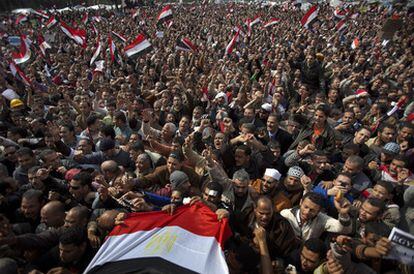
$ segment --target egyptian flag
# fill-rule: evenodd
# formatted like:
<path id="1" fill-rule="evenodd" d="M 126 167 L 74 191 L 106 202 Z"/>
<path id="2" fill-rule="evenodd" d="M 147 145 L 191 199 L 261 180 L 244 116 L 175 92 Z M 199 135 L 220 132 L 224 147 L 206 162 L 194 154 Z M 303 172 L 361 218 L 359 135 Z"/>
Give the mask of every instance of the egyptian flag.
<path id="1" fill-rule="evenodd" d="M 348 12 L 347 10 L 336 8 L 334 11 L 334 16 L 341 19 L 345 18 Z"/>
<path id="2" fill-rule="evenodd" d="M 117 33 L 114 31 L 112 31 L 112 35 L 113 34 L 124 43 L 128 42 L 127 41 L 127 39 L 123 36 L 122 35 Z"/>
<path id="3" fill-rule="evenodd" d="M 168 5 L 164 7 L 160 13 L 157 18 L 157 23 L 158 23 L 170 20 L 172 17 L 172 10 L 170 5 Z"/>
<path id="4" fill-rule="evenodd" d="M 94 21 L 98 23 L 99 23 L 103 20 L 101 16 L 92 16 L 92 21 Z"/>
<path id="5" fill-rule="evenodd" d="M 49 29 L 55 25 L 58 21 L 56 20 L 54 15 L 52 15 L 46 23 L 46 27 Z"/>
<path id="6" fill-rule="evenodd" d="M 253 26 L 261 22 L 261 20 L 260 16 L 256 16 L 253 20 L 251 20 L 250 24 L 250 28 L 253 28 Z"/>
<path id="7" fill-rule="evenodd" d="M 15 21 L 15 25 L 21 24 L 22 23 L 28 20 L 27 16 L 22 14 L 21 14 L 19 15 L 18 15 Z"/>
<path id="8" fill-rule="evenodd" d="M 96 61 L 95 64 L 95 69 L 93 71 L 93 75 L 97 74 L 98 73 L 103 73 L 104 69 L 104 61 L 102 60 L 98 60 L 100 61 Z"/>
<path id="9" fill-rule="evenodd" d="M 90 65 L 92 65 L 99 56 L 101 51 L 102 45 L 101 47 L 100 36 L 98 36 L 96 46 L 96 48 L 92 56 L 90 61 Z"/>
<path id="10" fill-rule="evenodd" d="M 134 11 L 133 9 L 131 13 L 132 15 L 132 19 L 135 19 L 139 14 L 139 10 L 138 9 L 134 9 Z"/>
<path id="11" fill-rule="evenodd" d="M 124 50 L 125 53 L 127 57 L 130 57 L 136 54 L 143 54 L 152 50 L 152 46 L 150 42 L 146 39 L 144 35 L 140 34 L 139 34 L 133 42 L 125 47 Z"/>
<path id="12" fill-rule="evenodd" d="M 239 31 L 237 31 L 235 35 L 233 37 L 229 43 L 226 47 L 225 52 L 225 54 L 231 54 L 233 50 L 239 35 Z"/>
<path id="13" fill-rule="evenodd" d="M 301 23 L 302 27 L 308 28 L 310 23 L 317 17 L 318 13 L 318 9 L 317 5 L 313 5 L 303 17 L 301 20 Z"/>
<path id="14" fill-rule="evenodd" d="M 168 29 L 171 28 L 172 24 L 173 26 L 173 21 L 171 20 L 165 23 Z"/>
<path id="15" fill-rule="evenodd" d="M 92 23 L 91 24 L 92 28 L 96 36 L 100 35 L 99 34 L 99 32 L 95 25 Z"/>
<path id="16" fill-rule="evenodd" d="M 81 21 L 84 25 L 86 25 L 88 21 L 89 17 L 88 12 L 85 12 L 85 13 L 82 18 Z"/>
<path id="17" fill-rule="evenodd" d="M 86 48 L 86 31 L 81 29 L 76 29 L 71 27 L 62 21 L 60 23 L 61 30 L 70 38 L 73 39 L 76 43 L 80 45 L 84 48 Z"/>
<path id="18" fill-rule="evenodd" d="M 51 48 L 50 44 L 47 43 L 44 38 L 40 33 L 38 36 L 38 45 L 43 56 L 46 56 L 46 51 L 47 49 L 51 49 Z"/>
<path id="19" fill-rule="evenodd" d="M 278 18 L 272 18 L 272 19 L 265 23 L 265 26 L 264 24 L 263 28 L 267 28 L 276 24 L 281 20 Z"/>
<path id="20" fill-rule="evenodd" d="M 44 11 L 38 10 L 32 10 L 32 12 L 36 15 L 45 19 L 48 19 L 49 17 Z"/>
<path id="21" fill-rule="evenodd" d="M 111 34 L 109 34 L 108 37 L 108 46 L 110 54 L 111 63 L 113 63 L 115 61 L 116 47 L 115 43 L 113 42 Z"/>
<path id="22" fill-rule="evenodd" d="M 14 62 L 14 63 L 19 64 L 23 63 L 29 60 L 31 56 L 30 45 L 28 40 L 26 36 L 24 35 L 23 34 L 20 38 L 20 51 L 18 52 L 12 52 L 12 58 Z"/>
<path id="23" fill-rule="evenodd" d="M 183 39 L 177 41 L 177 43 L 176 50 L 180 50 L 188 52 L 195 52 L 197 51 L 197 47 L 187 38 L 183 38 Z"/>
<path id="24" fill-rule="evenodd" d="M 160 211 L 136 213 L 131 213 L 122 225 L 116 226 L 109 235 L 104 243 L 86 269 L 84 273 L 90 274 L 95 273 L 105 274 L 110 273 L 169 273 L 173 274 L 204 273 L 213 273 L 228 274 L 229 272 L 226 262 L 223 247 L 226 241 L 232 235 L 227 220 L 217 221 L 217 215 L 202 203 L 197 203 L 191 206 L 187 205 L 179 207 L 173 215 Z"/>
<path id="25" fill-rule="evenodd" d="M 355 38 L 352 43 L 351 46 L 352 49 L 355 49 L 359 47 L 360 42 L 358 38 Z"/>
<path id="26" fill-rule="evenodd" d="M 337 29 L 335 30 L 339 32 L 343 30 L 347 27 L 346 20 L 346 19 L 343 19 L 337 23 L 335 27 Z"/>
<path id="27" fill-rule="evenodd" d="M 17 66 L 15 62 L 11 61 L 9 63 L 9 68 L 13 76 L 20 80 L 27 86 L 31 86 L 31 82 L 29 78 L 25 75 L 23 71 Z"/>
<path id="28" fill-rule="evenodd" d="M 251 29 L 252 31 L 251 26 L 251 19 L 248 18 L 245 23 L 247 26 L 247 32 L 248 36 L 251 36 Z"/>

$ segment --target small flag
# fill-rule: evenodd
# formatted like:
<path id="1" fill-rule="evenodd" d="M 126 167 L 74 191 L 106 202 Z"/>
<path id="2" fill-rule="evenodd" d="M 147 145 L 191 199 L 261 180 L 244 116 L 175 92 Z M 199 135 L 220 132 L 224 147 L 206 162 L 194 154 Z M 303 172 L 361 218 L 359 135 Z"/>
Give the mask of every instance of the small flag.
<path id="1" fill-rule="evenodd" d="M 236 32 L 236 33 L 228 44 L 225 50 L 225 54 L 231 54 L 233 50 L 239 35 L 239 32 Z"/>
<path id="2" fill-rule="evenodd" d="M 122 35 L 117 33 L 114 31 L 112 31 L 112 35 L 113 34 L 124 43 L 128 42 L 127 41 L 127 39 L 123 36 Z"/>
<path id="3" fill-rule="evenodd" d="M 127 57 L 130 57 L 136 54 L 143 54 L 152 50 L 152 46 L 148 40 L 146 39 L 144 35 L 140 34 L 139 34 L 133 42 L 125 47 L 124 51 Z"/>
<path id="4" fill-rule="evenodd" d="M 52 15 L 46 23 L 46 27 L 49 29 L 54 26 L 57 22 L 57 20 L 56 20 L 54 15 Z"/>
<path id="5" fill-rule="evenodd" d="M 303 17 L 301 20 L 301 23 L 302 27 L 308 28 L 309 24 L 317 17 L 318 13 L 318 9 L 317 5 L 313 5 Z"/>
<path id="6" fill-rule="evenodd" d="M 30 44 L 26 36 L 24 35 L 23 34 L 20 38 L 20 51 L 18 52 L 12 52 L 12 58 L 14 63 L 19 64 L 23 63 L 29 60 L 31 56 L 30 45 Z"/>
<path id="7" fill-rule="evenodd" d="M 358 38 L 355 38 L 352 43 L 351 46 L 352 49 L 355 49 L 359 47 L 360 42 Z"/>
<path id="8" fill-rule="evenodd" d="M 21 24 L 22 23 L 28 20 L 27 16 L 22 14 L 21 14 L 19 15 L 18 15 L 15 21 L 15 25 Z"/>
<path id="9" fill-rule="evenodd" d="M 177 43 L 176 50 L 180 50 L 188 52 L 195 52 L 197 51 L 197 47 L 187 38 L 183 38 L 183 39 L 177 41 Z"/>
<path id="10" fill-rule="evenodd" d="M 272 18 L 272 19 L 265 23 L 265 26 L 264 24 L 263 28 L 267 28 L 276 24 L 281 21 L 280 20 L 279 18 Z"/>
<path id="11" fill-rule="evenodd" d="M 104 60 L 98 60 L 100 61 L 96 61 L 95 64 L 96 67 L 95 68 L 93 71 L 94 76 L 97 73 L 103 73 L 104 69 Z"/>
<path id="12" fill-rule="evenodd" d="M 98 36 L 96 46 L 96 48 L 91 58 L 90 62 L 90 66 L 94 63 L 97 58 L 98 58 L 101 51 L 101 47 L 100 36 Z"/>
<path id="13" fill-rule="evenodd" d="M 157 18 L 157 22 L 166 21 L 172 18 L 172 10 L 170 5 L 167 5 L 162 9 Z"/>
<path id="14" fill-rule="evenodd" d="M 32 10 L 32 12 L 36 15 L 41 17 L 45 19 L 48 19 L 49 17 L 46 13 L 46 12 L 39 10 Z"/>
<path id="15" fill-rule="evenodd" d="M 88 21 L 89 17 L 88 12 L 85 12 L 81 20 L 84 25 L 86 25 Z"/>
<path id="16" fill-rule="evenodd" d="M 9 68 L 12 74 L 15 78 L 20 80 L 27 86 L 31 86 L 31 82 L 30 80 L 18 66 L 12 61 L 10 61 L 9 64 Z"/>
<path id="17" fill-rule="evenodd" d="M 339 32 L 343 30 L 347 27 L 346 23 L 346 19 L 343 19 L 337 23 L 335 27 L 337 29 L 335 30 Z"/>
<path id="18" fill-rule="evenodd" d="M 348 10 L 340 9 L 341 8 L 336 8 L 334 11 L 334 16 L 341 19 L 345 18 L 348 12 Z"/>
<path id="19" fill-rule="evenodd" d="M 38 44 L 43 56 L 46 56 L 46 50 L 51 48 L 51 46 L 47 43 L 41 33 L 40 35 L 39 33 L 38 38 Z"/>
<path id="20" fill-rule="evenodd" d="M 261 20 L 260 16 L 256 16 L 252 21 L 251 19 L 250 26 L 252 29 L 253 27 L 253 26 L 261 22 Z"/>
<path id="21" fill-rule="evenodd" d="M 111 63 L 113 63 L 115 61 L 115 57 L 116 47 L 115 43 L 113 42 L 111 34 L 109 34 L 108 37 L 108 46 L 110 54 Z"/>
<path id="22" fill-rule="evenodd" d="M 132 18 L 135 19 L 139 14 L 139 10 L 138 9 L 134 9 L 133 11 L 132 9 L 131 15 L 132 13 Z"/>

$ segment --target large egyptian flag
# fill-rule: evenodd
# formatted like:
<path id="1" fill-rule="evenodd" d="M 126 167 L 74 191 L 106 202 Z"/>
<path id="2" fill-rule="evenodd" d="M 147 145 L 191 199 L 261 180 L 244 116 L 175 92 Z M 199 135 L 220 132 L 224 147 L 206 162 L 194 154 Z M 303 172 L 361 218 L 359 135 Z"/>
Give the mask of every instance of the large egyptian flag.
<path id="1" fill-rule="evenodd" d="M 177 50 L 178 50 L 190 52 L 195 52 L 197 51 L 197 47 L 187 38 L 183 38 L 177 41 L 176 51 Z"/>
<path id="2" fill-rule="evenodd" d="M 102 274 L 111 273 L 150 273 L 144 271 L 152 271 L 151 273 L 178 273 L 182 274 L 195 273 L 225 274 L 229 272 L 225 259 L 223 248 L 224 243 L 232 235 L 227 220 L 217 221 L 217 215 L 202 203 L 197 203 L 191 206 L 187 205 L 181 207 L 172 215 L 160 211 L 140 213 L 133 213 L 125 220 L 125 224 L 115 227 L 86 269 L 84 273 L 98 273 Z"/>
<path id="3" fill-rule="evenodd" d="M 301 25 L 306 28 L 308 28 L 310 23 L 315 19 L 317 18 L 318 13 L 318 9 L 317 5 L 315 5 L 311 7 L 303 17 L 301 20 Z"/>
<path id="4" fill-rule="evenodd" d="M 19 52 L 12 52 L 12 56 L 13 60 L 16 64 L 19 64 L 24 63 L 30 59 L 31 55 L 30 44 L 26 36 L 24 35 L 23 34 L 20 38 L 20 48 Z"/>
<path id="5" fill-rule="evenodd" d="M 86 31 L 82 29 L 76 29 L 71 27 L 62 21 L 61 20 L 60 25 L 61 29 L 67 36 L 73 40 L 78 44 L 85 48 L 86 48 Z"/>
<path id="6" fill-rule="evenodd" d="M 143 54 L 148 52 L 152 50 L 152 46 L 150 42 L 146 39 L 144 35 L 140 34 L 139 34 L 133 42 L 125 47 L 124 50 L 125 53 L 127 57 L 131 57 L 132 55 L 139 54 Z"/>

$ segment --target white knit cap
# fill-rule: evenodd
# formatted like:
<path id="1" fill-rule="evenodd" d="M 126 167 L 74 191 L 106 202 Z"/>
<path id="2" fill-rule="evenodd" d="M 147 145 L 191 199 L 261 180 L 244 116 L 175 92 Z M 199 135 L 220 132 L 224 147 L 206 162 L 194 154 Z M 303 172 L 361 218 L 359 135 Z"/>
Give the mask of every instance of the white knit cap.
<path id="1" fill-rule="evenodd" d="M 264 176 L 268 176 L 278 181 L 279 181 L 281 177 L 281 173 L 278 170 L 270 168 L 267 168 L 265 171 Z"/>
<path id="2" fill-rule="evenodd" d="M 290 176 L 298 178 L 301 178 L 304 174 L 303 170 L 298 166 L 293 166 L 289 168 L 287 175 Z"/>

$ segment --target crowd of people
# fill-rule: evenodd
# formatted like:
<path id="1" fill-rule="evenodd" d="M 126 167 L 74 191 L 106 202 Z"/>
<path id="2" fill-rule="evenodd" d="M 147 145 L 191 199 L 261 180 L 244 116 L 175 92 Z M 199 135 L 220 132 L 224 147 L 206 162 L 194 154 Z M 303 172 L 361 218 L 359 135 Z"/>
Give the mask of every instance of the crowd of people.
<path id="1" fill-rule="evenodd" d="M 55 14 L 55 18 L 87 32 L 87 46 L 83 48 L 72 40 L 57 26 L 46 28 L 46 20 L 31 14 L 26 22 L 15 23 L 17 15 L 2 15 L 0 89 L 14 91 L 16 97 L 1 96 L 0 146 L 0 273 L 82 273 L 115 225 L 121 225 L 128 213 L 161 210 L 171 214 L 184 203 L 203 203 L 216 213 L 219 221 L 228 220 L 233 235 L 224 248 L 230 273 L 411 273 L 411 266 L 385 258 L 393 246 L 387 236 L 394 227 L 414 235 L 414 120 L 413 79 L 414 19 L 403 6 L 386 8 L 378 4 L 361 4 L 341 7 L 341 19 L 328 4 L 319 4 L 317 18 L 305 28 L 300 23 L 305 11 L 292 4 L 277 6 L 262 6 L 254 4 L 199 4 L 172 6 L 173 17 L 167 22 L 156 22 L 162 6 L 141 7 L 137 10 L 88 10 L 89 21 L 84 20 L 86 11 L 71 10 Z M 31 41 L 32 54 L 29 60 L 18 65 L 31 84 L 9 69 L 8 61 L 18 48 L 11 45 L 6 36 L 25 34 Z M 122 49 L 142 33 L 152 45 L 152 51 L 126 57 Z M 104 60 L 104 69 L 98 72 L 90 61 L 95 50 L 97 39 L 101 39 L 103 48 L 97 60 Z M 118 53 L 112 62 L 106 36 L 114 32 L 125 37 L 126 42 L 112 35 Z M 51 47 L 44 55 L 39 51 L 36 37 L 41 32 Z M 177 41 L 188 38 L 197 47 L 188 51 L 176 50 Z M 396 30 L 384 40 L 384 24 L 391 24 Z M 237 35 L 232 51 L 227 45 Z M 347 27 L 338 30 L 338 22 L 344 22 Z M 264 27 L 273 18 L 276 24 Z M 250 25 L 258 17 L 261 22 Z"/>

